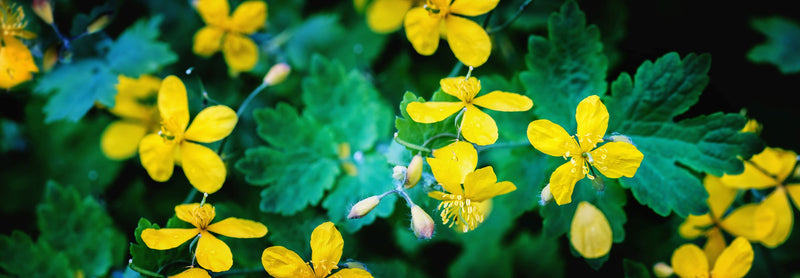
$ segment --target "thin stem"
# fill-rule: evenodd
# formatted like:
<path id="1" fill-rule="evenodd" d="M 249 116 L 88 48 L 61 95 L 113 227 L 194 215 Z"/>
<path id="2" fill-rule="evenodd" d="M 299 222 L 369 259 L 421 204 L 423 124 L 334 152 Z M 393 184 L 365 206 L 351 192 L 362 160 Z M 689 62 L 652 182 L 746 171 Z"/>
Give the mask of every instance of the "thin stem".
<path id="1" fill-rule="evenodd" d="M 394 138 L 396 142 L 406 147 L 420 151 L 430 153 L 432 150 L 428 148 L 411 143 L 405 141 L 401 139 L 400 140 L 398 136 L 396 132 Z"/>
<path id="2" fill-rule="evenodd" d="M 157 277 L 165 277 L 165 276 L 139 267 L 133 264 L 134 263 L 129 263 L 129 265 L 128 266 L 135 271 L 145 275 Z"/>
<path id="3" fill-rule="evenodd" d="M 456 63 L 449 74 L 448 73 L 448 77 L 452 77 L 456 76 L 461 69 L 464 65 L 459 61 L 456 62 Z"/>
<path id="4" fill-rule="evenodd" d="M 241 118 L 244 112 L 252 100 L 263 90 L 269 86 L 265 83 L 261 83 L 258 87 L 254 89 L 242 103 L 237 110 L 236 117 L 237 115 L 237 120 Z M 217 155 L 221 155 L 228 140 L 231 136 L 226 136 L 222 141 L 217 151 Z"/>
<path id="5" fill-rule="evenodd" d="M 199 206 L 202 207 L 206 202 L 207 196 L 208 198 L 208 193 L 202 193 L 204 194 Z"/>
<path id="6" fill-rule="evenodd" d="M 423 141 L 422 147 L 424 147 L 434 140 L 443 137 L 453 137 L 457 139 L 458 137 L 458 135 L 449 133 L 440 133 L 442 134 L 438 134 L 429 138 L 424 142 Z"/>
<path id="7" fill-rule="evenodd" d="M 395 190 L 397 194 L 404 198 L 409 208 L 414 206 L 415 205 L 408 194 L 405 191 L 403 187 L 403 184 L 397 184 L 397 186 Z"/>
<path id="8" fill-rule="evenodd" d="M 195 197 L 198 192 L 196 189 L 192 188 L 189 193 L 186 197 L 182 203 L 184 204 L 188 204 L 188 203 L 192 202 L 192 201 Z"/>
<path id="9" fill-rule="evenodd" d="M 515 14 L 505 22 L 502 24 L 487 31 L 488 34 L 492 34 L 494 33 L 502 30 L 509 26 L 512 23 L 521 16 L 522 12 L 526 9 L 527 6 L 533 2 L 533 0 L 526 0 L 519 8 Z"/>

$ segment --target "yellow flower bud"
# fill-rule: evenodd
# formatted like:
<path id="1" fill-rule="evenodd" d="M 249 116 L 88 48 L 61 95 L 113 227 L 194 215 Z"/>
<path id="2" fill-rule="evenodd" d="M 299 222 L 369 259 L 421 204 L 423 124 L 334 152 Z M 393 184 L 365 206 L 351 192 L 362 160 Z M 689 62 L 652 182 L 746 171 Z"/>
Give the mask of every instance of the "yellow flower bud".
<path id="1" fill-rule="evenodd" d="M 539 202 L 542 207 L 553 200 L 553 196 L 550 189 L 550 185 L 548 183 L 542 190 L 540 196 L 540 200 Z"/>
<path id="2" fill-rule="evenodd" d="M 363 217 L 376 207 L 380 202 L 381 198 L 378 196 L 371 196 L 356 203 L 351 209 L 347 217 L 349 219 L 357 219 Z"/>
<path id="3" fill-rule="evenodd" d="M 349 261 L 344 263 L 344 265 L 347 267 L 345 268 L 355 269 L 359 269 L 363 270 L 368 271 L 367 267 L 363 263 L 353 261 Z"/>
<path id="4" fill-rule="evenodd" d="M 96 18 L 86 27 L 86 31 L 88 34 L 92 34 L 100 31 L 106 27 L 110 21 L 111 19 L 111 12 L 107 12 L 100 15 Z"/>
<path id="5" fill-rule="evenodd" d="M 610 141 L 613 142 L 623 142 L 631 144 L 633 144 L 632 139 L 629 137 L 621 134 L 615 133 L 610 136 Z"/>
<path id="6" fill-rule="evenodd" d="M 283 82 L 291 72 L 291 68 L 288 64 L 284 63 L 280 63 L 271 67 L 267 74 L 265 76 L 263 80 L 264 83 L 271 86 L 279 84 Z"/>
<path id="7" fill-rule="evenodd" d="M 421 177 L 422 171 L 422 156 L 417 153 L 412 159 L 407 169 L 407 173 L 406 177 L 405 188 L 408 189 L 413 188 L 419 181 Z"/>
<path id="8" fill-rule="evenodd" d="M 657 262 L 653 267 L 653 271 L 655 276 L 660 278 L 664 278 L 669 277 L 674 273 L 673 269 L 670 266 L 663 262 Z"/>
<path id="9" fill-rule="evenodd" d="M 411 218 L 412 229 L 417 237 L 421 239 L 431 239 L 434 229 L 434 223 L 431 217 L 421 208 L 417 204 L 411 207 L 412 220 Z"/>
<path id="10" fill-rule="evenodd" d="M 753 119 L 749 119 L 744 127 L 741 131 L 742 132 L 749 132 L 757 134 L 757 135 L 761 133 L 762 127 L 762 125 L 757 121 Z"/>
<path id="11" fill-rule="evenodd" d="M 35 13 L 44 21 L 48 24 L 53 24 L 53 16 L 52 7 L 49 0 L 34 0 L 32 4 L 32 8 Z"/>

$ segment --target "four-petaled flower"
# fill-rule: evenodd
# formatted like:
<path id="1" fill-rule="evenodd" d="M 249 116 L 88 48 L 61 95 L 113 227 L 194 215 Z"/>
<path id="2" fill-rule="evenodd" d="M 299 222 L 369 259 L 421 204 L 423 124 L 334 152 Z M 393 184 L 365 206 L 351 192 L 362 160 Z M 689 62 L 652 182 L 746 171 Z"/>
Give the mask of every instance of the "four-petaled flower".
<path id="1" fill-rule="evenodd" d="M 721 252 L 717 254 L 709 254 L 705 253 L 696 245 L 689 243 L 682 245 L 673 252 L 671 260 L 672 267 L 675 274 L 681 277 L 727 277 L 734 278 L 743 277 L 750 271 L 754 257 L 754 253 L 751 245 L 749 241 L 742 237 L 738 237 L 727 247 Z M 709 266 L 714 267 L 709 272 Z"/>
<path id="2" fill-rule="evenodd" d="M 208 57 L 222 49 L 225 60 L 229 67 L 229 72 L 234 76 L 241 72 L 251 70 L 257 63 L 259 56 L 258 46 L 247 35 L 254 33 L 265 25 L 267 14 L 267 4 L 262 1 L 246 1 L 240 4 L 230 17 L 228 0 L 196 0 L 194 4 L 199 14 L 207 25 L 196 32 L 194 39 L 193 52 L 201 56 Z"/>
<path id="3" fill-rule="evenodd" d="M 431 55 L 437 50 L 440 38 L 445 38 L 457 59 L 467 66 L 477 67 L 482 65 L 487 61 L 492 49 L 491 41 L 486 31 L 478 24 L 462 16 L 472 17 L 487 13 L 495 8 L 500 0 L 455 0 L 451 4 L 451 0 L 428 0 L 424 6 L 411 9 L 405 16 L 404 25 L 407 37 L 417 52 L 422 55 Z"/>
<path id="4" fill-rule="evenodd" d="M 341 258 L 344 244 L 341 235 L 332 222 L 325 222 L 316 227 L 312 233 L 310 241 L 312 252 L 311 266 L 307 263 L 298 255 L 294 252 L 282 246 L 273 246 L 265 249 L 262 254 L 262 264 L 266 271 L 272 276 L 278 278 L 290 278 L 355 277 L 373 277 L 370 273 L 362 269 L 354 268 L 349 268 L 340 270 L 328 276 L 334 270 L 338 268 L 337 264 Z"/>
<path id="5" fill-rule="evenodd" d="M 210 106 L 199 112 L 190 126 L 186 88 L 183 83 L 178 77 L 168 76 L 163 82 L 158 94 L 157 103 L 162 121 L 160 132 L 146 135 L 139 144 L 139 153 L 142 164 L 152 179 L 161 182 L 168 180 L 172 175 L 175 163 L 181 165 L 188 180 L 198 191 L 211 194 L 220 189 L 225 180 L 227 173 L 225 165 L 217 153 L 205 146 L 191 142 L 211 143 L 222 139 L 230 134 L 237 122 L 237 115 L 232 109 L 223 105 Z"/>
<path id="6" fill-rule="evenodd" d="M 479 145 L 487 145 L 495 143 L 498 137 L 498 130 L 495 121 L 487 114 L 478 109 L 476 105 L 493 110 L 506 112 L 521 111 L 527 111 L 533 106 L 533 102 L 527 97 L 519 94 L 499 91 L 494 91 L 476 98 L 481 88 L 480 81 L 476 78 L 454 77 L 441 79 L 440 84 L 442 91 L 459 99 L 459 102 L 413 102 L 408 104 L 406 109 L 409 115 L 415 122 L 426 123 L 432 123 L 444 120 L 451 115 L 464 110 L 460 126 L 461 132 L 466 140 Z"/>
<path id="7" fill-rule="evenodd" d="M 438 207 L 441 211 L 440 215 L 444 224 L 457 225 L 461 227 L 463 232 L 474 230 L 479 224 L 483 222 L 488 212 L 483 204 L 496 196 L 505 194 L 516 190 L 515 184 L 507 181 L 497 183 L 497 178 L 491 166 L 475 170 L 477 163 L 477 152 L 472 144 L 462 141 L 458 141 L 434 151 L 433 156 L 426 159 L 434 176 L 445 192 L 435 191 L 428 192 L 429 197 L 442 201 Z"/>
<path id="8" fill-rule="evenodd" d="M 608 178 L 633 177 L 641 163 L 644 155 L 633 145 L 626 142 L 610 142 L 596 148 L 597 144 L 602 142 L 608 125 L 609 115 L 605 106 L 595 94 L 581 101 L 576 110 L 577 132 L 577 140 L 571 136 L 560 126 L 548 120 L 537 120 L 530 123 L 527 130 L 527 135 L 530 142 L 537 150 L 552 156 L 562 156 L 569 161 L 556 169 L 550 178 L 550 189 L 558 205 L 570 203 L 575 184 L 585 176 L 594 179 L 593 171 L 590 167 L 594 167 Z"/>
<path id="9" fill-rule="evenodd" d="M 17 38 L 26 39 L 35 38 L 35 34 L 24 29 L 27 25 L 23 8 L 12 3 L 6 3 L 6 1 L 0 1 L 0 88 L 9 89 L 17 85 L 33 78 L 32 72 L 38 72 L 38 68 L 34 62 L 31 52 L 25 44 Z"/>
<path id="10" fill-rule="evenodd" d="M 101 136 L 101 149 L 109 159 L 120 160 L 129 158 L 136 154 L 140 142 L 146 134 L 158 131 L 160 124 L 160 118 L 156 104 L 158 92 L 161 86 L 161 79 L 148 75 L 142 75 L 137 79 L 119 75 L 116 87 L 115 106 L 108 111 L 122 118 L 108 125 Z"/>
<path id="11" fill-rule="evenodd" d="M 261 238 L 268 232 L 267 227 L 260 223 L 244 219 L 230 217 L 212 224 L 215 214 L 215 208 L 209 204 L 205 204 L 201 207 L 199 203 L 179 205 L 175 207 L 175 212 L 178 219 L 192 224 L 196 228 L 169 228 L 155 229 L 149 228 L 142 231 L 141 238 L 150 249 L 165 250 L 175 248 L 199 235 L 197 242 L 197 247 L 194 255 L 199 265 L 209 270 L 216 272 L 226 271 L 230 269 L 233 263 L 231 249 L 224 243 L 209 232 L 213 232 L 224 236 L 236 238 Z"/>

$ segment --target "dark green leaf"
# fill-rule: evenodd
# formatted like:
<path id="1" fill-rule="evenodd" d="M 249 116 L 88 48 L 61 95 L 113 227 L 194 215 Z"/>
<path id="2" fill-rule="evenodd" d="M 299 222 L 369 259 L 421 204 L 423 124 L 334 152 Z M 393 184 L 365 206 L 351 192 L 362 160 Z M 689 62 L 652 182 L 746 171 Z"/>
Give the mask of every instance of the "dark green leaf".
<path id="1" fill-rule="evenodd" d="M 651 276 L 646 266 L 640 262 L 632 260 L 625 258 L 623 261 L 623 269 L 625 274 L 624 278 L 650 278 Z"/>
<path id="2" fill-rule="evenodd" d="M 0 235 L 0 250 L 4 250 L 0 255 L 0 268 L 6 273 L 22 277 L 72 277 L 74 273 L 77 269 L 73 269 L 67 256 L 63 253 L 55 250 L 45 242 L 39 241 L 35 242 L 25 233 L 14 229 L 10 236 Z"/>
<path id="3" fill-rule="evenodd" d="M 131 256 L 131 264 L 136 268 L 155 273 L 160 273 L 157 271 L 164 269 L 160 274 L 177 272 L 184 267 L 191 264 L 191 254 L 189 248 L 190 240 L 180 246 L 172 249 L 164 250 L 157 250 L 148 248 L 141 238 L 141 234 L 144 230 L 149 228 L 156 229 L 160 228 L 158 224 L 152 223 L 145 218 L 141 218 L 134 233 L 135 238 L 135 242 L 130 243 L 129 251 Z M 167 227 L 172 228 L 178 227 L 171 227 L 168 223 Z"/>
<path id="4" fill-rule="evenodd" d="M 108 64 L 112 71 L 128 76 L 135 77 L 141 74 L 148 73 L 153 73 L 177 60 L 177 55 L 171 51 L 168 44 L 156 40 L 160 33 L 159 26 L 163 18 L 160 15 L 149 19 L 140 19 L 119 36 L 116 41 L 112 43 L 106 57 Z"/>
<path id="5" fill-rule="evenodd" d="M 791 74 L 800 72 L 800 28 L 796 21 L 786 18 L 774 16 L 774 17 L 754 19 L 750 22 L 752 27 L 766 36 L 767 41 L 752 48 L 747 54 L 750 61 L 757 63 L 768 63 L 776 66 L 783 74 Z"/>

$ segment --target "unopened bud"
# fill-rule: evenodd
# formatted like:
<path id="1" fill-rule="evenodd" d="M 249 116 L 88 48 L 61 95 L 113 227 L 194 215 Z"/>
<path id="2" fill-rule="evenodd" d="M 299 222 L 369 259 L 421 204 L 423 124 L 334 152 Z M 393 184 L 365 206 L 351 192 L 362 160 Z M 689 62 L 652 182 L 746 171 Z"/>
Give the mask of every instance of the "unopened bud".
<path id="1" fill-rule="evenodd" d="M 291 71 L 291 67 L 285 63 L 280 63 L 271 67 L 267 74 L 265 76 L 263 80 L 264 83 L 271 86 L 279 84 L 283 82 L 287 78 Z"/>
<path id="2" fill-rule="evenodd" d="M 359 269 L 363 270 L 368 271 L 367 267 L 363 263 L 352 261 L 347 261 L 349 262 L 345 262 L 344 264 L 346 268 L 355 269 Z"/>
<path id="3" fill-rule="evenodd" d="M 609 136 L 609 141 L 614 142 L 623 142 L 631 144 L 633 144 L 632 139 L 629 137 L 628 136 L 617 133 L 613 133 L 613 134 Z"/>
<path id="4" fill-rule="evenodd" d="M 399 181 L 403 181 L 405 178 L 406 177 L 407 169 L 405 166 L 398 165 L 393 168 L 392 178 Z"/>
<path id="5" fill-rule="evenodd" d="M 111 19 L 111 14 L 113 14 L 109 11 L 110 12 L 105 12 L 100 15 L 93 20 L 86 28 L 86 32 L 89 34 L 93 34 L 102 30 L 107 26 Z"/>
<path id="6" fill-rule="evenodd" d="M 664 278 L 669 277 L 674 274 L 673 270 L 670 266 L 663 262 L 657 262 L 653 267 L 653 271 L 655 276 L 660 278 Z"/>
<path id="7" fill-rule="evenodd" d="M 358 167 L 353 163 L 349 161 L 343 161 L 341 165 L 346 174 L 350 176 L 357 176 L 358 174 Z"/>
<path id="8" fill-rule="evenodd" d="M 597 191 L 604 191 L 605 187 L 604 181 L 603 181 L 602 177 L 594 177 L 590 176 L 590 178 L 593 188 Z"/>
<path id="9" fill-rule="evenodd" d="M 43 71 L 45 72 L 49 72 L 55 65 L 58 61 L 58 58 L 59 48 L 58 44 L 54 44 L 49 47 L 46 50 L 44 54 L 42 64 L 43 62 Z"/>
<path id="10" fill-rule="evenodd" d="M 540 200 L 539 202 L 542 207 L 553 200 L 553 196 L 550 189 L 550 185 L 548 183 L 542 190 L 540 196 Z"/>
<path id="11" fill-rule="evenodd" d="M 371 196 L 356 203 L 351 209 L 347 217 L 349 219 L 357 219 L 365 216 L 379 204 L 381 199 L 379 196 Z"/>
<path id="12" fill-rule="evenodd" d="M 411 220 L 412 228 L 416 237 L 420 239 L 431 239 L 434 229 L 434 223 L 431 217 L 421 208 L 417 205 L 413 205 L 411 208 L 412 219 Z"/>
<path id="13" fill-rule="evenodd" d="M 49 0 L 33 0 L 32 7 L 33 11 L 44 21 L 48 24 L 53 24 L 53 15 L 52 8 L 51 4 Z"/>
<path id="14" fill-rule="evenodd" d="M 419 181 L 421 177 L 422 171 L 422 162 L 423 160 L 421 155 L 417 154 L 412 159 L 407 169 L 405 188 L 408 189 L 413 188 Z"/>

